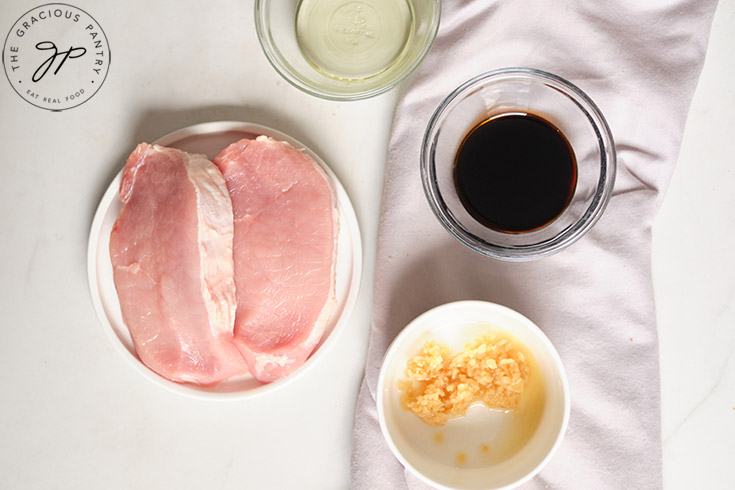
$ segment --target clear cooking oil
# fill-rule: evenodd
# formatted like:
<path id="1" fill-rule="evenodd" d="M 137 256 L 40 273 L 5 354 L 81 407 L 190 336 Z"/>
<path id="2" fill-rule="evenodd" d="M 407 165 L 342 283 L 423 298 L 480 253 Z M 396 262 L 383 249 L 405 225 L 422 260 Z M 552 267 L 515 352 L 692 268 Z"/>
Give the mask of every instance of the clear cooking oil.
<path id="1" fill-rule="evenodd" d="M 301 0 L 297 8 L 296 19 L 296 35 L 299 46 L 304 56 L 315 68 L 333 78 L 355 81 L 374 77 L 398 63 L 410 44 L 415 24 L 412 0 L 367 0 L 363 1 L 341 0 Z"/>

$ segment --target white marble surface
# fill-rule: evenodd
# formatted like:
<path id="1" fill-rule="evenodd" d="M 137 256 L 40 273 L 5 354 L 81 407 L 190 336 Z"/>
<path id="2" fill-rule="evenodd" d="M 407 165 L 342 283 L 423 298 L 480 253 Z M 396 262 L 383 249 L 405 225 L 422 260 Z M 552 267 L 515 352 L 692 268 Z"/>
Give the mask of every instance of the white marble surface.
<path id="1" fill-rule="evenodd" d="M 3 314 L 0 335 L 0 489 L 171 489 L 175 488 L 272 489 L 344 489 L 348 487 L 352 418 L 367 345 L 375 247 L 385 155 L 396 91 L 368 101 L 348 103 L 324 102 L 301 93 L 279 79 L 261 54 L 252 24 L 252 1 L 223 1 L 208 5 L 192 0 L 173 2 L 107 2 L 87 0 L 82 6 L 104 27 L 113 53 L 108 79 L 97 95 L 82 106 L 55 114 L 30 106 L 0 79 L 0 140 L 4 149 L 0 173 L 0 304 Z M 289 388 L 248 402 L 213 403 L 170 393 L 140 376 L 113 350 L 92 309 L 86 277 L 87 234 L 98 200 L 134 145 L 194 123 L 215 120 L 241 120 L 272 126 L 303 141 L 328 161 L 352 198 L 362 229 L 365 261 L 361 294 L 351 324 L 320 363 Z M 665 487 L 669 490 L 735 488 L 735 267 L 735 176 L 729 146 L 735 134 L 735 67 L 731 60 L 735 39 L 735 0 L 721 0 L 715 19 L 707 61 L 693 104 L 678 166 L 654 229 L 654 267 L 661 347 Z M 0 29 L 3 35 L 19 16 L 38 4 L 27 0 L 5 0 L 0 7 Z"/>
<path id="2" fill-rule="evenodd" d="M 662 430 L 664 465 L 665 489 L 735 489 L 735 329 L 735 160 L 730 146 L 735 136 L 735 65 L 732 61 L 735 44 L 735 1 L 721 0 L 712 27 L 707 57 L 690 111 L 679 160 L 667 193 L 654 225 L 653 261 L 662 375 Z"/>

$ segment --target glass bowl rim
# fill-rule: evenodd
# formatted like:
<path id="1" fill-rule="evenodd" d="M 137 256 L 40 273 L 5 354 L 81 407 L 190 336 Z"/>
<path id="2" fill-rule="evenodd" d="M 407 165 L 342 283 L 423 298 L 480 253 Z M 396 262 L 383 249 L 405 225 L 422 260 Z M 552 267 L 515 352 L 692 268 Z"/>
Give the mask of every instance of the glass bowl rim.
<path id="1" fill-rule="evenodd" d="M 269 24 L 269 12 L 266 7 L 269 2 L 278 0 L 254 0 L 254 20 L 258 41 L 265 56 L 269 63 L 284 80 L 293 86 L 310 95 L 331 101 L 347 101 L 367 99 L 389 91 L 409 77 L 423 61 L 435 41 L 440 24 L 442 0 L 430 0 L 434 7 L 434 13 L 431 19 L 427 41 L 408 67 L 391 79 L 379 86 L 354 92 L 335 92 L 320 88 L 306 82 L 299 77 L 297 72 L 281 53 L 271 34 Z"/>
<path id="2" fill-rule="evenodd" d="M 456 239 L 471 249 L 486 256 L 509 261 L 524 261 L 533 260 L 559 252 L 581 238 L 599 219 L 607 206 L 613 190 L 616 171 L 616 154 L 613 136 L 608 124 L 601 111 L 588 95 L 571 82 L 559 76 L 539 69 L 522 67 L 508 67 L 484 72 L 466 81 L 453 90 L 439 105 L 431 116 L 423 137 L 420 154 L 420 172 L 425 195 L 433 212 L 445 229 Z M 506 246 L 492 243 L 466 230 L 448 210 L 437 184 L 434 157 L 436 141 L 446 112 L 458 98 L 491 82 L 510 78 L 526 78 L 540 81 L 569 97 L 587 118 L 595 132 L 601 157 L 601 172 L 592 201 L 581 218 L 552 238 L 528 245 L 516 246 Z"/>

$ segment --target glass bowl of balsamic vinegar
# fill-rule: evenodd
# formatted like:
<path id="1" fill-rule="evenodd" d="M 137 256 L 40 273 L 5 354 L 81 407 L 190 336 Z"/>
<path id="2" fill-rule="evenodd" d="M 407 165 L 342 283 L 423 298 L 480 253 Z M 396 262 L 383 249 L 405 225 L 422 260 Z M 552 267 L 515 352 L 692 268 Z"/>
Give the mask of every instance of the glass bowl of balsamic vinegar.
<path id="1" fill-rule="evenodd" d="M 583 236 L 601 216 L 612 193 L 615 178 L 616 160 L 613 137 L 602 113 L 590 98 L 573 84 L 554 74 L 527 68 L 507 68 L 479 75 L 458 87 L 436 109 L 425 132 L 421 153 L 421 176 L 429 204 L 442 225 L 460 242 L 479 253 L 498 259 L 520 261 L 537 259 L 562 250 Z"/>
<path id="2" fill-rule="evenodd" d="M 264 54 L 276 71 L 290 84 L 311 95 L 330 100 L 354 100 L 372 97 L 387 91 L 408 77 L 424 59 L 434 41 L 440 21 L 441 0 L 374 0 L 370 1 L 338 0 L 254 0 L 254 13 L 256 32 Z"/>

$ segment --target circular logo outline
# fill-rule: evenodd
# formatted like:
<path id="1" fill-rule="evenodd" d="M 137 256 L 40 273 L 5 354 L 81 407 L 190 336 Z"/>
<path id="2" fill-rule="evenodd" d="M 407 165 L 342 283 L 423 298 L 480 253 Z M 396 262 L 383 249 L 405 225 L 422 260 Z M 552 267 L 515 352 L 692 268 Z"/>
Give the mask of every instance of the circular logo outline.
<path id="1" fill-rule="evenodd" d="M 78 107 L 85 103 L 97 94 L 106 80 L 111 64 L 111 50 L 108 38 L 101 25 L 95 18 L 82 8 L 67 3 L 51 2 L 53 3 L 42 4 L 30 9 L 24 13 L 12 24 L 4 42 L 1 56 L 5 74 L 8 81 L 13 89 L 20 98 L 35 107 L 53 112 L 59 112 Z M 104 40 L 104 44 L 106 48 L 106 58 L 107 62 L 104 74 L 101 81 L 90 95 L 79 102 L 75 104 L 64 107 L 47 107 L 33 102 L 25 97 L 18 89 L 11 79 L 6 60 L 6 49 L 11 36 L 17 25 L 27 16 L 33 12 L 44 8 L 54 6 L 61 6 L 67 8 L 73 9 L 87 16 L 99 29 Z M 67 57 L 70 57 L 67 53 Z"/>

